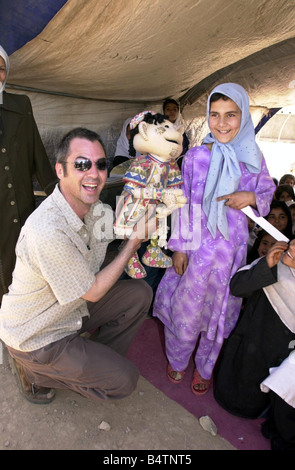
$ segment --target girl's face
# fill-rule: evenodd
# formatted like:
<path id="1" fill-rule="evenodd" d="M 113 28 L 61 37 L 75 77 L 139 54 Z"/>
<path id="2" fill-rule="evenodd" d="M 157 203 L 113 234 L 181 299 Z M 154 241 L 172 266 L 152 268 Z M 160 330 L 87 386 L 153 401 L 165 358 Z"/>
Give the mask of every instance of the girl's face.
<path id="1" fill-rule="evenodd" d="M 279 199 L 281 201 L 291 201 L 292 199 L 292 197 L 287 193 L 289 192 L 283 191 L 280 196 Z"/>
<path id="2" fill-rule="evenodd" d="M 166 115 L 169 117 L 169 121 L 173 123 L 175 123 L 179 113 L 179 110 L 177 105 L 173 103 L 167 103 L 164 110 L 164 115 Z"/>
<path id="3" fill-rule="evenodd" d="M 259 256 L 259 257 L 266 256 L 266 255 L 271 247 L 272 246 L 276 243 L 276 241 L 271 235 L 267 234 L 263 236 L 261 240 L 257 251 Z"/>
<path id="4" fill-rule="evenodd" d="M 278 208 L 273 208 L 267 218 L 268 222 L 272 224 L 274 226 L 281 232 L 282 232 L 287 228 L 288 222 L 288 218 L 286 214 L 282 209 Z"/>
<path id="5" fill-rule="evenodd" d="M 241 122 L 241 111 L 235 102 L 230 99 L 224 101 L 222 98 L 217 101 L 211 103 L 210 107 L 209 118 L 209 128 L 215 139 L 224 144 L 228 143 L 234 139 L 238 133 L 240 128 Z"/>
<path id="6" fill-rule="evenodd" d="M 293 187 L 294 187 L 294 183 L 295 183 L 293 179 L 288 177 L 287 177 L 284 182 L 284 184 L 287 184 L 292 186 Z"/>

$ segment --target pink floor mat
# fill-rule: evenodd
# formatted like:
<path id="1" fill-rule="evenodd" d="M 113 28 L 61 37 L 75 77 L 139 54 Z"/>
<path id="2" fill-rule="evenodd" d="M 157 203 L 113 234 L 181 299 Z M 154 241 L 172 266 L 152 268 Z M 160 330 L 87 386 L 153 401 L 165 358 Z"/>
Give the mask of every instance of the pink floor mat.
<path id="1" fill-rule="evenodd" d="M 177 402 L 197 418 L 207 415 L 211 417 L 217 427 L 219 435 L 228 441 L 236 448 L 240 450 L 270 450 L 270 441 L 265 438 L 261 433 L 260 428 L 264 419 L 250 420 L 234 416 L 224 410 L 215 400 L 213 394 L 212 386 L 206 395 L 199 397 L 193 395 L 190 388 L 193 372 L 193 362 L 191 361 L 185 375 L 184 379 L 180 384 L 174 385 L 166 377 L 167 361 L 164 349 L 164 337 L 162 324 L 156 319 L 147 319 L 142 326 L 128 351 L 127 357 L 137 366 L 142 376 L 171 399 Z"/>

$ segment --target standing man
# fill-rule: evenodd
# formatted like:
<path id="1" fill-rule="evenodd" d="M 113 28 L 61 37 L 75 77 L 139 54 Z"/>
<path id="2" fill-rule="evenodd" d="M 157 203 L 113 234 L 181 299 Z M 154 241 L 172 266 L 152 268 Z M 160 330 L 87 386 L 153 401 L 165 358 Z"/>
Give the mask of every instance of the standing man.
<path id="1" fill-rule="evenodd" d="M 52 194 L 31 214 L 22 230 L 16 249 L 17 259 L 12 283 L 8 294 L 4 295 L 0 315 L 0 337 L 7 347 L 11 358 L 11 364 L 22 392 L 27 399 L 35 403 L 49 403 L 54 397 L 56 388 L 67 388 L 93 399 L 122 398 L 130 394 L 135 388 L 139 375 L 137 369 L 124 355 L 149 309 L 152 298 L 152 289 L 143 281 L 136 280 L 118 281 L 131 255 L 140 247 L 142 240 L 137 226 L 137 235 L 130 238 L 114 260 L 100 271 L 109 241 L 98 236 L 95 225 L 99 218 L 101 204 L 99 198 L 107 177 L 107 162 L 102 142 L 96 133 L 79 127 L 67 134 L 62 140 L 57 153 L 56 173 L 60 181 Z"/>
<path id="2" fill-rule="evenodd" d="M 2 297 L 7 292 L 12 279 L 12 274 L 15 264 L 15 247 L 21 228 L 27 218 L 35 208 L 35 203 L 32 178 L 34 174 L 47 195 L 51 193 L 56 183 L 56 176 L 47 156 L 34 119 L 30 99 L 26 96 L 3 92 L 9 72 L 9 59 L 4 49 L 0 45 L 0 224 L 1 228 L 0 235 L 0 306 Z"/>

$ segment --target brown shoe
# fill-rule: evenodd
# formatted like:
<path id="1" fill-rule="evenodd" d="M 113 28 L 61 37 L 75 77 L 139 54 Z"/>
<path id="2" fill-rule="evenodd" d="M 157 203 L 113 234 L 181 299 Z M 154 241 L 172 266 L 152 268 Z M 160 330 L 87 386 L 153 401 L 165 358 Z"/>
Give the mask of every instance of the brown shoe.
<path id="1" fill-rule="evenodd" d="M 39 387 L 34 384 L 30 383 L 26 377 L 23 367 L 9 355 L 9 361 L 11 369 L 13 375 L 15 375 L 18 383 L 19 388 L 22 394 L 29 402 L 37 404 L 47 404 L 53 401 L 55 397 L 55 390 L 53 389 L 43 387 Z"/>

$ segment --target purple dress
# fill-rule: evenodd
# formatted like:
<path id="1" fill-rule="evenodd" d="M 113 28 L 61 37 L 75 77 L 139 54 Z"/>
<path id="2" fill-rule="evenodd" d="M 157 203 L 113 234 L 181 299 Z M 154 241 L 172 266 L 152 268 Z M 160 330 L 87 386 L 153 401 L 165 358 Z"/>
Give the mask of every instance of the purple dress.
<path id="1" fill-rule="evenodd" d="M 206 226 L 207 218 L 204 212 L 200 210 L 201 219 L 194 229 L 200 231 L 200 243 L 198 249 L 188 250 L 182 235 L 176 238 L 172 232 L 168 247 L 172 250 L 186 253 L 188 257 L 188 266 L 183 275 L 179 276 L 172 267 L 167 269 L 157 290 L 154 305 L 153 315 L 159 318 L 165 326 L 166 353 L 173 370 L 184 371 L 196 346 L 200 334 L 200 340 L 195 357 L 196 367 L 203 378 L 210 379 L 224 339 L 228 336 L 236 324 L 241 306 L 241 299 L 230 295 L 229 282 L 234 273 L 246 262 L 247 242 L 249 237 L 247 219 L 244 212 L 227 207 L 227 213 L 229 232 L 229 241 L 226 241 L 218 230 L 214 240 Z M 189 149 L 185 157 L 183 167 L 184 193 L 191 207 L 201 205 L 210 161 L 210 152 L 206 145 Z M 257 214 L 261 216 L 268 214 L 275 187 L 263 158 L 260 174 L 250 173 L 244 164 L 240 163 L 241 175 L 238 190 L 256 192 Z M 189 224 L 192 225 L 190 209 Z"/>

